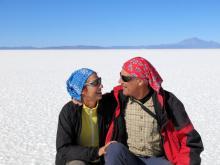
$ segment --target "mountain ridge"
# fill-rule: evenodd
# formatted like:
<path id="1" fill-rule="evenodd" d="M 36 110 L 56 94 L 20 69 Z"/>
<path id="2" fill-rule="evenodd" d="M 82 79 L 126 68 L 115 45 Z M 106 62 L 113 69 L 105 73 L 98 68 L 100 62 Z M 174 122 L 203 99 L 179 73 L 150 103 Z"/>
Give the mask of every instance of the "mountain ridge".
<path id="1" fill-rule="evenodd" d="M 151 45 L 143 46 L 145 45 L 135 46 L 103 46 L 85 45 L 67 46 L 53 46 L 43 47 L 25 46 L 11 47 L 3 46 L 5 47 L 0 47 L 0 50 L 4 50 L 8 49 L 10 50 L 29 49 L 52 49 L 197 49 L 195 48 L 204 49 L 215 49 L 220 48 L 220 43 L 213 41 L 206 41 L 196 37 L 192 37 L 192 38 L 185 39 L 179 42 L 175 43 L 167 44 Z"/>

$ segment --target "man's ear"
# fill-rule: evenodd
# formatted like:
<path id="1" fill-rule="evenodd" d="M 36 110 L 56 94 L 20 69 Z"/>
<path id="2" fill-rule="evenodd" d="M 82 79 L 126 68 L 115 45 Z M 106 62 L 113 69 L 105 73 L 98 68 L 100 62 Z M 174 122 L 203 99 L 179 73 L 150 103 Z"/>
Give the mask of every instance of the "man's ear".
<path id="1" fill-rule="evenodd" d="M 145 80 L 139 79 L 138 82 L 139 80 L 138 85 L 141 86 L 146 86 L 147 85 L 148 87 L 148 83 L 149 84 L 147 80 Z"/>
<path id="2" fill-rule="evenodd" d="M 144 80 L 140 79 L 136 80 L 138 81 L 138 85 L 141 86 L 144 84 Z"/>

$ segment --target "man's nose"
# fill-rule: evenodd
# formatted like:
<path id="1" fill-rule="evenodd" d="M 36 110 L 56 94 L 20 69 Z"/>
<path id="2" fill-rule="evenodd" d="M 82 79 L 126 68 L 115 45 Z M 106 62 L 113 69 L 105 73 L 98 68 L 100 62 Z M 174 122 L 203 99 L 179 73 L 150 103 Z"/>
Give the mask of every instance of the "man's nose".
<path id="1" fill-rule="evenodd" d="M 103 88 L 103 84 L 101 84 L 100 83 L 99 88 Z"/>
<path id="2" fill-rule="evenodd" d="M 123 80 L 122 82 L 121 76 L 118 81 L 118 83 L 122 84 Z"/>

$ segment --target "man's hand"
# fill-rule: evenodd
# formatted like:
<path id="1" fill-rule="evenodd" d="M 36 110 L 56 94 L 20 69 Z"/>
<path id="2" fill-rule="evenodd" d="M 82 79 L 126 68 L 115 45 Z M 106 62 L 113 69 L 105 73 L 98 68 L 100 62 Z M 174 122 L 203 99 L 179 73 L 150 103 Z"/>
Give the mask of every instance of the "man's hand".
<path id="1" fill-rule="evenodd" d="M 111 141 L 106 144 L 104 145 L 106 146 L 104 146 L 100 148 L 99 147 L 98 155 L 101 156 L 107 153 L 106 152 L 106 151 L 108 147 L 111 143 L 115 143 L 118 141 Z"/>
<path id="2" fill-rule="evenodd" d="M 73 103 L 78 105 L 81 106 L 82 104 L 83 103 L 77 100 L 73 99 L 72 100 Z"/>

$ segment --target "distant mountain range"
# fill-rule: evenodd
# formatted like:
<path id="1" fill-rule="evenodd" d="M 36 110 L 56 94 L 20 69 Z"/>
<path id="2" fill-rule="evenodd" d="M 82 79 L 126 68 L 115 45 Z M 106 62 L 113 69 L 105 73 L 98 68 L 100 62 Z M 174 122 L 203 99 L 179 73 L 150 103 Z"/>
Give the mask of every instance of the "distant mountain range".
<path id="1" fill-rule="evenodd" d="M 85 45 L 69 46 L 60 46 L 42 47 L 25 46 L 23 47 L 0 47 L 1 50 L 8 50 L 27 49 L 198 49 L 215 49 L 220 48 L 220 44 L 218 42 L 212 41 L 206 41 L 195 37 L 193 38 L 186 39 L 177 43 L 167 44 L 154 45 L 142 46 L 111 46 L 107 47 L 101 46 L 89 46 Z"/>

